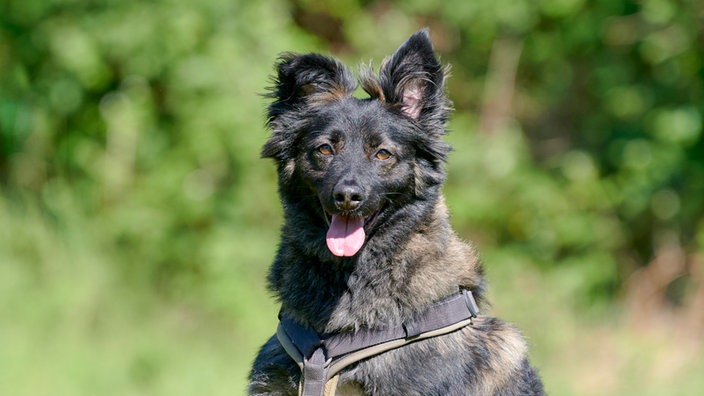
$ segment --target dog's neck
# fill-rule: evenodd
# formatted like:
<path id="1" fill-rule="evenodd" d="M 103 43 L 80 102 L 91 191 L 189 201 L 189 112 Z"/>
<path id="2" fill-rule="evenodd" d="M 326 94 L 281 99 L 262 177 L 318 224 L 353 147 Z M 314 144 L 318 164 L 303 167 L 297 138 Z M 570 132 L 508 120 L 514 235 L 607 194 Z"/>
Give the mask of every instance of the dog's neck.
<path id="1" fill-rule="evenodd" d="M 437 299 L 457 292 L 459 286 L 470 288 L 481 301 L 482 280 L 479 274 L 472 278 L 470 267 L 479 265 L 471 250 L 461 244 L 450 227 L 447 210 L 443 199 L 439 198 L 429 213 L 421 213 L 411 206 L 397 213 L 376 235 L 372 235 L 358 254 L 350 258 L 314 259 L 307 239 L 304 243 L 300 239 L 283 241 L 269 276 L 270 287 L 278 296 L 282 304 L 282 311 L 301 323 L 309 326 L 321 333 L 356 329 L 364 327 L 377 328 L 401 324 Z M 410 224 L 409 217 L 415 217 L 412 229 L 395 227 L 396 223 Z M 455 276 L 437 276 L 438 269 Z"/>

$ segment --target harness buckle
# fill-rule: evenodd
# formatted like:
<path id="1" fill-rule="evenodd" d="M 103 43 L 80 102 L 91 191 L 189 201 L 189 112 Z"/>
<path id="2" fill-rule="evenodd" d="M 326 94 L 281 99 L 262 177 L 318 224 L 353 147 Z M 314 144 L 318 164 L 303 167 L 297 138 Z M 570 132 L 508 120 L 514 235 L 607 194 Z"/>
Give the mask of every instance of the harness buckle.
<path id="1" fill-rule="evenodd" d="M 325 387 L 329 379 L 328 376 L 328 371 L 332 358 L 326 356 L 327 354 L 325 347 L 321 345 L 314 350 L 314 351 L 309 358 L 304 357 L 304 362 L 302 376 L 302 381 L 299 386 L 303 395 L 318 396 L 325 396 Z"/>
<path id="2" fill-rule="evenodd" d="M 409 322 L 411 323 L 404 323 L 403 322 L 402 327 L 405 333 L 405 339 L 409 340 L 418 337 L 422 332 L 420 326 L 417 322 L 413 321 Z"/>
<path id="3" fill-rule="evenodd" d="M 470 313 L 470 319 L 476 318 L 479 313 L 479 308 L 475 300 L 471 291 L 466 289 L 462 289 L 461 291 L 468 309 Z"/>

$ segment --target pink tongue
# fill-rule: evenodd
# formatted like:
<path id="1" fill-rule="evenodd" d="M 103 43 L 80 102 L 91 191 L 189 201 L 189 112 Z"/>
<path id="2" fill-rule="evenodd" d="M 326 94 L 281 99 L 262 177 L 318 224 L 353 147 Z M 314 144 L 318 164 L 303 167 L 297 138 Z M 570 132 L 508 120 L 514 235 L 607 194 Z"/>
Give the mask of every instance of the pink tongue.
<path id="1" fill-rule="evenodd" d="M 363 228 L 364 222 L 364 218 L 356 218 L 344 216 L 333 215 L 331 224 L 326 237 L 327 246 L 334 255 L 339 256 L 352 256 L 360 250 L 365 241 L 365 233 Z"/>

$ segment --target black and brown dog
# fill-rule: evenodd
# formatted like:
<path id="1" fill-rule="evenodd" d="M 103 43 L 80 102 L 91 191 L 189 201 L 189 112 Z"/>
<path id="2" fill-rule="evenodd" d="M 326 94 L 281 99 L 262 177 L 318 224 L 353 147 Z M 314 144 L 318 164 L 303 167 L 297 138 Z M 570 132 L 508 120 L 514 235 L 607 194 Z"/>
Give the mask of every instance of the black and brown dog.
<path id="1" fill-rule="evenodd" d="M 484 307 L 484 283 L 481 265 L 472 247 L 460 240 L 450 227 L 447 210 L 440 189 L 446 177 L 445 163 L 450 147 L 443 141 L 451 105 L 445 94 L 446 69 L 438 62 L 426 30 L 412 35 L 381 67 L 378 75 L 363 69 L 360 81 L 369 98 L 359 99 L 352 96 L 358 84 L 348 69 L 338 61 L 318 54 L 284 54 L 279 61 L 267 121 L 272 133 L 263 150 L 263 156 L 273 158 L 278 166 L 279 190 L 285 217 L 279 250 L 268 277 L 269 287 L 280 300 L 283 328 L 262 347 L 250 375 L 250 395 L 298 395 L 314 388 L 306 382 L 322 381 L 326 388 L 315 388 L 315 394 L 366 395 L 543 395 L 541 380 L 527 359 L 527 345 L 516 328 L 495 318 L 482 315 L 456 318 L 447 331 L 408 334 L 409 324 L 422 328 L 443 304 L 465 291 L 471 292 L 480 308 Z M 369 334 L 391 334 L 401 328 L 406 336 L 393 347 L 354 359 L 336 372 L 333 383 L 324 370 L 334 359 L 329 337 L 370 338 Z M 313 371 L 314 349 L 320 353 L 319 373 Z M 354 345 L 367 347 L 370 342 L 355 340 Z M 303 376 L 307 363 L 312 374 Z"/>

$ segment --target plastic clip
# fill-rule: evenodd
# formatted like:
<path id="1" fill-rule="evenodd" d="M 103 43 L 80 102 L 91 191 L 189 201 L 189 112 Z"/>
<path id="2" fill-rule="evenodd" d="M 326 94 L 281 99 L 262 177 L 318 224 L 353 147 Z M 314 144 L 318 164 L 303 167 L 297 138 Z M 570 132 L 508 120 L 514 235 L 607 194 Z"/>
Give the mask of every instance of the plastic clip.
<path id="1" fill-rule="evenodd" d="M 467 307 L 470 313 L 470 322 L 472 325 L 471 319 L 476 318 L 479 313 L 479 308 L 475 300 L 471 291 L 466 289 L 462 289 L 462 293 L 464 297 Z"/>

